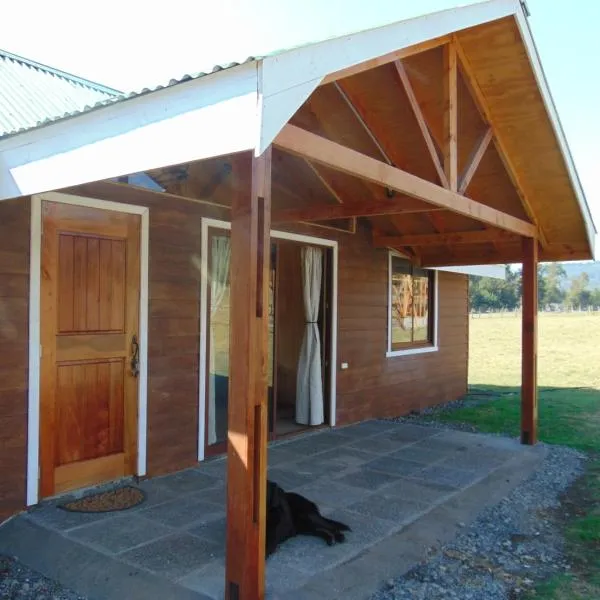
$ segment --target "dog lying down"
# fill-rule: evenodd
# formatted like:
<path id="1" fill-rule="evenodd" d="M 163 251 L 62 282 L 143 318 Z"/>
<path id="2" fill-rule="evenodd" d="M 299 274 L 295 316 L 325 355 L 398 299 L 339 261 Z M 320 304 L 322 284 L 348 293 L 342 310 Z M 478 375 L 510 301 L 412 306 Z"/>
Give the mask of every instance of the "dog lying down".
<path id="1" fill-rule="evenodd" d="M 352 531 L 348 525 L 322 516 L 316 504 L 299 494 L 284 491 L 279 485 L 272 481 L 267 480 L 267 512 L 266 535 L 266 556 L 270 556 L 282 542 L 297 535 L 311 535 L 320 537 L 326 541 L 328 545 L 345 541 L 344 531 Z"/>

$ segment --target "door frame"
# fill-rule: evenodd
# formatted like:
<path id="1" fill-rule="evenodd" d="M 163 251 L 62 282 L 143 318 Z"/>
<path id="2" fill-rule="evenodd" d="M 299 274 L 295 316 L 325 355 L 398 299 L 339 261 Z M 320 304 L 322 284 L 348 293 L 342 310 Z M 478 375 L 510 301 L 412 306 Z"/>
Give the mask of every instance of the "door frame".
<path id="1" fill-rule="evenodd" d="M 198 447 L 198 461 L 203 461 L 205 457 L 206 397 L 207 393 L 206 384 L 207 369 L 206 360 L 207 355 L 208 267 L 208 233 L 209 229 L 231 230 L 231 222 L 209 218 L 201 218 L 201 249 L 200 316 L 199 373 L 199 414 Z M 332 248 L 332 264 L 331 275 L 332 279 L 330 336 L 330 378 L 329 395 L 330 399 L 329 424 L 333 428 L 336 423 L 337 350 L 338 314 L 338 241 L 318 237 L 275 230 L 270 230 L 271 238 L 282 239 L 324 247 Z"/>
<path id="2" fill-rule="evenodd" d="M 149 208 L 145 207 L 57 192 L 32 195 L 31 200 L 29 322 L 29 370 L 28 411 L 27 468 L 26 480 L 27 506 L 35 505 L 39 500 L 39 479 L 40 465 L 39 454 L 40 432 L 40 379 L 41 347 L 40 343 L 41 307 L 40 291 L 41 285 L 41 252 L 43 224 L 42 219 L 42 200 L 85 207 L 137 215 L 141 217 L 140 242 L 140 297 L 139 320 L 139 375 L 138 394 L 137 461 L 136 476 L 146 475 L 147 451 L 147 399 L 148 377 L 147 366 L 148 344 L 148 297 L 149 247 Z"/>

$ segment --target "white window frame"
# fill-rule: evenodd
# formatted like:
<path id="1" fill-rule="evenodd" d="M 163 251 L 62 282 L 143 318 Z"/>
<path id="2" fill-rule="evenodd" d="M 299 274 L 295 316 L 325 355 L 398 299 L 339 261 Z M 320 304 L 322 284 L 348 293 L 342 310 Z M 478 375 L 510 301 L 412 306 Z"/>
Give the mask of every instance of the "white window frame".
<path id="1" fill-rule="evenodd" d="M 433 274 L 434 288 L 433 317 L 433 344 L 431 345 L 395 350 L 392 349 L 392 261 L 393 257 L 398 257 L 407 260 L 411 260 L 406 256 L 396 251 L 388 251 L 388 313 L 387 318 L 388 324 L 386 357 L 396 357 L 435 352 L 439 351 L 439 305 L 440 301 L 438 279 L 438 271 L 431 269 L 427 269 Z"/>

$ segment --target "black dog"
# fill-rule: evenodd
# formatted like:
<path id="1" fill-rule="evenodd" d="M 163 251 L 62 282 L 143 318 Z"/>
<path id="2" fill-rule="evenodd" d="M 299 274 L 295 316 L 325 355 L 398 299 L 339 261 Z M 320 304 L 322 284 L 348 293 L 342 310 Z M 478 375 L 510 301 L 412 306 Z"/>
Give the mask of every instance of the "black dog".
<path id="1" fill-rule="evenodd" d="M 288 539 L 297 535 L 312 535 L 323 538 L 328 545 L 345 541 L 344 531 L 352 531 L 348 525 L 322 516 L 316 504 L 299 494 L 284 491 L 276 482 L 267 481 L 267 520 L 266 543 L 266 556 L 271 555 L 279 545 Z"/>

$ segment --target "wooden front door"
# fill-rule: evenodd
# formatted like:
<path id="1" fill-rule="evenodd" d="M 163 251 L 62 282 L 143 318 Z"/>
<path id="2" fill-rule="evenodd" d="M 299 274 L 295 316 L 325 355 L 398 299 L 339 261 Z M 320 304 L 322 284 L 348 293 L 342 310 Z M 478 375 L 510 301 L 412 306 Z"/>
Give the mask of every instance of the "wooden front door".
<path id="1" fill-rule="evenodd" d="M 42 497 L 111 480 L 134 473 L 137 458 L 138 358 L 140 283 L 140 217 L 118 212 L 45 201 L 42 205 L 41 310 L 40 453 L 40 493 Z"/>

